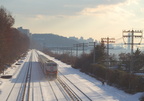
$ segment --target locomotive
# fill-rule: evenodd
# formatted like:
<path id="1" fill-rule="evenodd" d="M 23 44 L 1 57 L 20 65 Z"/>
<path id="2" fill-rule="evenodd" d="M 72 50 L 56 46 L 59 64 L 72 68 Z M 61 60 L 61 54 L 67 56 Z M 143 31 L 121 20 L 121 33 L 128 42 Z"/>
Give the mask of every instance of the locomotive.
<path id="1" fill-rule="evenodd" d="M 41 66 L 44 73 L 49 79 L 56 79 L 57 77 L 58 70 L 58 66 L 57 63 L 53 62 L 55 61 L 50 60 L 46 57 L 43 55 L 38 55 L 38 60 L 41 64 L 43 66 Z"/>

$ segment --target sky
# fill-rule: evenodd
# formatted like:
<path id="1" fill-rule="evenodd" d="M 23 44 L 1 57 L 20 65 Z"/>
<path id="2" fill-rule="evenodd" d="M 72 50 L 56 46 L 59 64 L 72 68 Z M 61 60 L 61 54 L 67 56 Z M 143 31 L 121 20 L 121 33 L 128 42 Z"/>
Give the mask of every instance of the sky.
<path id="1" fill-rule="evenodd" d="M 52 33 L 68 37 L 72 36 L 88 38 L 91 37 L 94 39 L 99 40 L 102 38 L 109 37 L 118 39 L 122 37 L 122 31 L 125 30 L 130 30 L 134 29 L 139 30 L 143 30 L 144 28 L 144 0 L 0 0 L 0 5 L 4 7 L 9 11 L 10 11 L 12 15 L 15 19 L 15 23 L 14 27 L 16 27 L 16 28 L 21 26 L 26 29 L 29 29 L 31 33 Z"/>

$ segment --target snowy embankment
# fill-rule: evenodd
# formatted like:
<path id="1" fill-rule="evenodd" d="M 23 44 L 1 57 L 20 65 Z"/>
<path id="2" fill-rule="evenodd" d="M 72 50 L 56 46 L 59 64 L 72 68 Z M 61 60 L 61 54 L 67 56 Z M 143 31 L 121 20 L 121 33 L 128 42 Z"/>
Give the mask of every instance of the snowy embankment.
<path id="1" fill-rule="evenodd" d="M 3 73 L 0 74 L 0 77 L 5 76 L 14 76 L 19 69 L 21 69 L 21 68 L 23 65 L 26 59 L 26 57 L 23 57 L 17 61 L 11 65 L 12 66 L 6 67 L 8 68 L 4 70 Z M 10 79 L 6 79 L 0 78 L 0 85 L 2 85 L 4 82 L 9 80 Z M 30 52 L 29 51 L 29 53 L 30 53 Z M 1 89 L 1 86 L 0 87 Z"/>
<path id="2" fill-rule="evenodd" d="M 84 93 L 85 91 L 88 95 L 89 90 L 92 90 L 90 95 L 88 96 L 93 96 L 93 98 L 96 97 L 97 94 L 95 93 L 98 93 L 104 97 L 105 99 L 106 97 L 106 101 L 139 101 L 139 98 L 144 94 L 142 93 L 130 94 L 126 93 L 123 91 L 111 86 L 107 85 L 102 85 L 102 83 L 94 78 L 86 74 L 81 72 L 77 69 L 72 68 L 71 66 L 61 62 L 61 61 L 58 60 L 53 57 L 48 56 L 46 55 L 48 58 L 54 61 L 59 64 L 59 71 L 60 71 L 66 76 L 74 83 L 79 87 L 84 90 Z M 46 54 L 40 53 L 44 55 Z M 97 100 L 100 101 L 100 100 L 101 99 Z"/>

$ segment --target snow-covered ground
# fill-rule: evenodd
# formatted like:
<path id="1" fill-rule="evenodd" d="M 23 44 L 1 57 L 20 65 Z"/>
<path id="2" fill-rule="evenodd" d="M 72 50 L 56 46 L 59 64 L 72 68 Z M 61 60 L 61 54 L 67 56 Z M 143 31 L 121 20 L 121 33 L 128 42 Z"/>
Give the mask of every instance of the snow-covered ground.
<path id="1" fill-rule="evenodd" d="M 73 82 L 77 85 L 79 86 L 77 87 L 81 87 L 81 89 L 85 90 L 83 91 L 89 93 L 91 89 L 91 92 L 89 96 L 94 97 L 95 99 L 96 100 L 101 101 L 100 98 L 96 98 L 96 93 L 98 93 L 104 97 L 106 99 L 102 101 L 139 101 L 140 96 L 142 96 L 142 93 L 138 93 L 133 95 L 132 94 L 128 94 L 121 90 L 119 90 L 116 88 L 112 87 L 108 85 L 102 85 L 102 83 L 94 78 L 89 76 L 84 73 L 83 73 L 78 70 L 71 67 L 71 66 L 64 63 L 52 57 L 48 56 L 47 56 L 48 58 L 53 60 L 54 61 L 59 64 L 59 70 L 65 75 Z"/>
<path id="2" fill-rule="evenodd" d="M 81 90 L 94 101 L 139 101 L 139 99 L 142 95 L 144 93 L 139 93 L 131 95 L 132 94 L 128 94 L 123 91 L 119 90 L 116 88 L 106 85 L 102 85 L 102 83 L 94 78 L 89 76 L 84 73 L 81 72 L 77 69 L 72 68 L 71 66 L 64 63 L 52 57 L 46 55 L 41 52 L 39 52 L 39 53 L 44 55 L 50 59 L 54 61 L 58 64 L 58 68 L 60 72 L 64 75 L 72 82 Z M 41 87 L 44 93 L 43 98 L 44 99 L 51 99 L 46 101 L 54 101 L 51 96 L 53 95 L 43 87 L 47 86 L 47 84 L 45 82 L 45 80 L 40 80 L 44 77 L 43 75 L 39 69 L 39 64 L 38 66 L 37 60 L 36 60 L 32 62 L 34 62 L 34 67 L 36 67 L 31 70 L 33 70 L 32 75 L 32 80 L 34 83 L 33 85 L 37 87 L 41 82 L 41 85 L 46 85 Z M 6 101 L 2 99 L 5 97 L 3 96 L 7 96 L 9 92 L 6 91 L 8 91 L 8 87 L 6 86 L 10 86 L 12 82 L 11 81 L 13 78 L 9 79 L 4 79 L 0 78 L 0 101 Z M 19 73 L 22 68 L 24 68 L 24 62 L 28 60 L 24 58 L 23 63 L 20 64 L 22 65 L 16 65 L 14 64 L 9 68 L 5 71 L 6 75 L 7 75 L 11 74 L 14 77 Z M 41 92 L 37 90 L 41 90 L 39 88 L 35 88 L 35 91 L 39 92 Z M 35 99 L 35 101 L 40 101 L 43 99 Z M 38 92 L 37 95 L 34 96 L 36 96 L 40 95 Z M 26 56 L 29 57 L 29 56 L 30 55 Z M 84 99 L 83 99 L 84 101 L 86 100 Z M 59 92 L 58 90 L 57 92 Z M 38 75 L 39 74 L 41 75 Z"/>

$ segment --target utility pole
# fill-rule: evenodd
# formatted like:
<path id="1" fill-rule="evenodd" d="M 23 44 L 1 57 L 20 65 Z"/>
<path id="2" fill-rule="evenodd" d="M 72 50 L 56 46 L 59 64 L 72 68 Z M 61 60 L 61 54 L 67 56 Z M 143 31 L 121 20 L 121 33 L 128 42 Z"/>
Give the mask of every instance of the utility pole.
<path id="1" fill-rule="evenodd" d="M 129 45 L 131 45 L 131 58 L 129 72 L 132 73 L 133 73 L 133 51 L 134 45 L 140 45 L 143 37 L 143 31 L 141 30 L 123 30 L 123 38 L 124 44 Z M 129 38 L 131 41 L 132 42 L 127 42 L 126 43 L 125 38 Z M 135 40 L 135 38 L 139 38 L 138 42 L 135 42 L 134 38 Z"/>
<path id="2" fill-rule="evenodd" d="M 43 50 L 44 52 L 45 46 L 45 42 L 43 42 L 43 48 L 42 46 Z"/>
<path id="3" fill-rule="evenodd" d="M 82 46 L 83 55 L 85 53 L 84 50 L 85 52 L 85 47 L 87 47 L 87 43 L 79 43 L 80 48 Z"/>
<path id="4" fill-rule="evenodd" d="M 111 38 L 107 37 L 108 38 L 101 38 L 101 42 L 108 44 L 107 45 L 107 49 L 106 47 L 107 51 L 107 66 L 109 69 L 109 48 L 110 50 L 109 45 L 111 43 L 115 43 L 115 38 Z"/>
<path id="5" fill-rule="evenodd" d="M 95 60 L 96 55 L 95 51 L 97 51 L 95 49 L 96 45 L 96 41 L 92 42 L 88 42 L 90 43 L 93 43 L 93 45 L 89 45 L 94 47 L 93 58 L 93 62 L 95 65 L 95 62 L 96 58 Z"/>
<path id="6" fill-rule="evenodd" d="M 106 47 L 107 51 L 107 58 L 106 63 L 108 70 L 109 68 L 109 61 L 110 63 L 109 56 L 109 48 L 110 50 L 109 45 L 111 43 L 115 43 L 115 38 L 111 38 L 107 37 L 108 38 L 101 38 L 101 42 L 104 43 L 108 44 L 107 45 L 107 49 Z M 107 71 L 105 76 L 106 80 L 107 84 L 108 83 L 109 77 L 109 75 L 108 77 L 109 73 Z"/>
<path id="7" fill-rule="evenodd" d="M 73 48 L 71 46 L 70 50 L 71 58 L 73 53 Z"/>
<path id="8" fill-rule="evenodd" d="M 78 57 L 78 50 L 79 44 L 74 44 L 74 47 L 76 47 L 76 57 Z"/>
<path id="9" fill-rule="evenodd" d="M 78 53 L 79 49 L 78 48 L 82 46 L 83 50 L 82 48 L 83 52 L 84 55 L 84 48 L 85 50 L 84 46 L 85 47 L 87 43 L 77 43 L 79 44 L 74 44 L 74 47 L 76 47 L 76 55 L 78 58 Z"/>

